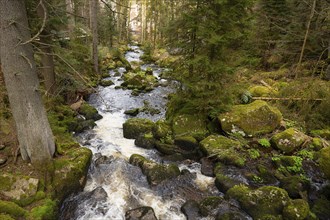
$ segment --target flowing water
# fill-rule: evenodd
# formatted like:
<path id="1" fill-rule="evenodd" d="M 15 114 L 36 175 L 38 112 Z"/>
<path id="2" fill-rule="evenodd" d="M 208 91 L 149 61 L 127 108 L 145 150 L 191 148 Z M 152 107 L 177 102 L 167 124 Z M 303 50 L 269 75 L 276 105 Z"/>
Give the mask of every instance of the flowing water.
<path id="1" fill-rule="evenodd" d="M 132 96 L 130 90 L 116 89 L 115 87 L 121 84 L 121 75 L 125 73 L 125 68 L 118 68 L 119 75 L 114 71 L 110 71 L 109 77 L 115 84 L 110 87 L 98 87 L 98 94 L 93 94 L 88 102 L 95 107 L 104 118 L 96 122 L 97 126 L 92 130 L 79 135 L 78 139 L 81 144 L 91 149 L 94 155 L 92 163 L 89 170 L 87 183 L 83 192 L 71 196 L 63 203 L 61 219 L 99 220 L 108 219 L 125 219 L 125 212 L 129 210 L 143 206 L 149 206 L 153 208 L 158 219 L 186 219 L 180 209 L 183 203 L 188 199 L 199 199 L 195 197 L 218 194 L 213 185 L 214 179 L 201 174 L 200 169 L 201 165 L 195 162 L 185 161 L 178 165 L 180 170 L 186 169 L 191 172 L 171 181 L 165 182 L 155 187 L 151 187 L 139 168 L 128 163 L 129 157 L 133 154 L 138 154 L 160 163 L 167 163 L 156 151 L 136 147 L 133 140 L 124 138 L 122 124 L 130 117 L 124 114 L 125 110 L 142 107 L 146 100 L 152 108 L 160 110 L 159 114 L 151 115 L 142 112 L 136 117 L 148 118 L 154 121 L 165 117 L 166 96 L 175 90 L 170 82 L 168 86 L 159 86 L 152 91 L 138 96 Z M 130 62 L 140 62 L 140 57 L 143 53 L 137 46 L 131 46 L 132 51 L 126 53 L 126 59 Z M 160 73 L 165 70 L 153 64 L 142 65 L 140 69 L 152 68 L 154 74 L 160 82 L 166 83 L 166 80 L 159 78 Z M 103 162 L 99 163 L 102 158 Z"/>

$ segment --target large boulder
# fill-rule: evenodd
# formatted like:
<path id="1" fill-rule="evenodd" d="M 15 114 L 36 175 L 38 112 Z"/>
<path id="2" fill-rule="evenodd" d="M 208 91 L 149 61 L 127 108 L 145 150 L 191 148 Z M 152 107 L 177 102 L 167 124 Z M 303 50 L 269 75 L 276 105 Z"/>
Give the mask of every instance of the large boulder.
<path id="1" fill-rule="evenodd" d="M 157 220 L 154 211 L 152 207 L 143 206 L 145 207 L 141 207 L 127 211 L 125 214 L 125 219 L 128 220 Z"/>
<path id="2" fill-rule="evenodd" d="M 173 164 L 165 165 L 159 164 L 150 160 L 147 159 L 142 156 L 137 154 L 134 154 L 130 157 L 129 162 L 133 165 L 140 167 L 142 171 L 146 176 L 148 181 L 150 185 L 156 185 L 160 183 L 165 180 L 169 179 L 174 178 L 180 175 L 180 171 L 178 167 L 177 166 Z"/>
<path id="3" fill-rule="evenodd" d="M 242 208 L 255 219 L 262 219 L 267 216 L 271 216 L 280 218 L 282 216 L 283 210 L 287 205 L 291 201 L 286 191 L 280 188 L 272 186 L 264 186 L 254 190 L 249 189 L 247 186 L 241 185 L 237 185 L 227 191 L 226 197 L 231 198 L 238 200 Z"/>
<path id="4" fill-rule="evenodd" d="M 96 121 L 100 119 L 102 119 L 102 117 L 94 107 L 86 103 L 83 103 L 79 109 L 78 110 L 79 113 L 84 116 L 86 120 L 92 120 Z"/>
<path id="5" fill-rule="evenodd" d="M 273 91 L 269 88 L 265 86 L 256 85 L 258 86 L 254 86 L 250 88 L 249 87 L 249 91 L 253 97 L 268 97 L 274 93 L 274 91 Z"/>
<path id="6" fill-rule="evenodd" d="M 128 119 L 123 125 L 123 134 L 125 138 L 131 139 L 135 139 L 139 137 L 139 135 L 147 133 L 152 132 L 152 131 L 154 124 L 155 123 L 148 119 L 138 118 L 130 118 L 132 119 Z"/>
<path id="7" fill-rule="evenodd" d="M 241 149 L 242 144 L 240 142 L 218 135 L 211 135 L 206 138 L 200 142 L 200 145 L 203 152 L 209 157 L 213 157 L 217 159 L 219 161 L 225 164 L 240 166 L 243 166 L 245 161 L 244 157 L 241 156 L 237 150 Z"/>
<path id="8" fill-rule="evenodd" d="M 283 218 L 286 220 L 304 220 L 309 214 L 310 210 L 308 202 L 302 199 L 298 199 L 290 201 L 284 209 L 283 212 Z"/>
<path id="9" fill-rule="evenodd" d="M 155 147 L 155 140 L 152 134 L 150 133 L 145 133 L 147 134 L 143 134 L 139 135 L 135 141 L 135 145 L 139 147 L 147 149 L 151 149 Z"/>
<path id="10" fill-rule="evenodd" d="M 271 142 L 275 148 L 281 151 L 286 154 L 292 153 L 296 150 L 304 143 L 309 139 L 309 137 L 303 133 L 293 128 L 289 128 L 289 129 L 275 135 L 271 138 Z"/>
<path id="11" fill-rule="evenodd" d="M 225 113 L 218 116 L 219 121 L 223 130 L 228 133 L 238 133 L 244 136 L 252 136 L 264 134 L 269 133 L 279 126 L 282 119 L 282 115 L 280 111 L 276 108 L 269 105 L 265 102 L 260 100 L 256 100 L 250 104 L 244 105 L 238 105 L 234 106 L 230 112 Z"/>
<path id="12" fill-rule="evenodd" d="M 321 171 L 324 173 L 326 178 L 329 179 L 330 179 L 330 147 L 326 147 L 319 151 L 318 156 L 318 163 L 319 161 Z"/>
<path id="13" fill-rule="evenodd" d="M 165 139 L 165 138 L 170 136 L 172 135 L 172 131 L 170 126 L 167 122 L 163 120 L 160 120 L 155 123 L 152 131 L 155 138 L 159 140 L 161 139 Z"/>
<path id="14" fill-rule="evenodd" d="M 207 126 L 207 125 L 204 119 L 194 115 L 190 115 L 184 114 L 183 115 L 179 115 L 175 117 L 174 117 L 172 125 L 173 130 L 174 134 L 176 137 L 181 136 L 192 136 L 198 140 L 201 140 L 206 137 L 207 133 L 208 133 Z"/>

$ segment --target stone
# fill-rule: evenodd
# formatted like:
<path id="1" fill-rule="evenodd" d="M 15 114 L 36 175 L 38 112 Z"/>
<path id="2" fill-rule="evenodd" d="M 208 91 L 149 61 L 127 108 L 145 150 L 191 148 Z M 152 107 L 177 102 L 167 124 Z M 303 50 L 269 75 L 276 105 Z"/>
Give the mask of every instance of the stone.
<path id="1" fill-rule="evenodd" d="M 115 84 L 114 83 L 112 80 L 101 80 L 99 84 L 104 87 L 107 87 Z"/>
<path id="2" fill-rule="evenodd" d="M 135 109 L 126 110 L 124 113 L 124 114 L 132 116 L 137 116 L 139 114 L 140 110 L 139 108 L 133 108 Z"/>
<path id="3" fill-rule="evenodd" d="M 186 216 L 187 220 L 197 220 L 202 218 L 202 216 L 201 216 L 198 202 L 197 202 L 193 200 L 188 200 L 182 205 L 181 210 L 184 214 Z"/>
<path id="4" fill-rule="evenodd" d="M 305 200 L 301 199 L 291 200 L 284 208 L 283 213 L 283 219 L 286 220 L 304 220 L 308 216 L 310 211 L 309 206 L 309 205 Z"/>
<path id="5" fill-rule="evenodd" d="M 154 124 L 155 123 L 148 119 L 138 118 L 130 118 L 132 119 L 128 119 L 123 125 L 123 134 L 125 138 L 132 139 L 136 139 L 139 135 L 152 132 L 152 131 Z"/>
<path id="6" fill-rule="evenodd" d="M 265 86 L 261 86 L 257 85 L 258 86 L 254 86 L 249 89 L 249 91 L 253 97 L 267 97 L 271 96 L 274 92 L 269 88 Z"/>
<path id="7" fill-rule="evenodd" d="M 141 207 L 131 210 L 127 211 L 125 214 L 125 219 L 128 220 L 157 220 L 156 216 L 152 207 L 143 206 L 145 207 Z"/>
<path id="8" fill-rule="evenodd" d="M 153 137 L 152 133 L 145 133 L 147 134 L 143 134 L 139 135 L 135 141 L 135 145 L 139 147 L 147 149 L 151 149 L 155 147 L 155 139 Z"/>
<path id="9" fill-rule="evenodd" d="M 162 120 L 158 120 L 154 125 L 153 129 L 152 130 L 153 135 L 156 139 L 160 140 L 172 135 L 172 131 L 170 126 L 166 121 Z"/>
<path id="10" fill-rule="evenodd" d="M 237 185 L 244 184 L 243 182 L 238 179 L 236 179 L 233 177 L 228 176 L 221 174 L 216 174 L 215 185 L 218 189 L 220 191 L 224 193 L 226 192 L 233 187 Z"/>
<path id="11" fill-rule="evenodd" d="M 219 206 L 223 201 L 224 199 L 220 197 L 214 196 L 210 196 L 212 197 L 207 197 L 202 200 L 199 204 L 200 208 L 200 212 L 201 212 L 203 216 L 214 216 L 216 213 Z"/>
<path id="12" fill-rule="evenodd" d="M 183 115 L 174 116 L 172 124 L 173 132 L 175 137 L 184 136 L 191 136 L 198 140 L 200 140 L 204 139 L 207 135 L 208 134 L 207 125 L 204 119 L 196 116 L 194 115 L 183 114 Z"/>
<path id="13" fill-rule="evenodd" d="M 287 154 L 291 153 L 295 151 L 303 144 L 310 139 L 309 138 L 309 137 L 303 133 L 293 128 L 290 128 L 286 130 L 273 136 L 270 141 L 274 148 L 275 148 L 281 151 L 286 154 Z"/>
<path id="14" fill-rule="evenodd" d="M 303 193 L 303 192 L 307 192 L 310 186 L 310 184 L 308 180 L 301 178 L 301 176 L 295 175 L 296 176 L 291 176 L 282 178 L 280 181 L 281 182 L 280 187 L 286 190 L 291 198 L 296 198 L 294 199 L 300 198 Z"/>
<path id="15" fill-rule="evenodd" d="M 94 107 L 86 103 L 83 103 L 79 109 L 78 112 L 85 117 L 86 120 L 92 120 L 96 121 L 102 118 L 102 117 Z"/>
<path id="16" fill-rule="evenodd" d="M 257 189 L 253 190 L 249 189 L 247 186 L 241 185 L 237 185 L 227 191 L 226 197 L 230 199 L 235 199 L 239 202 L 241 206 L 248 214 L 252 216 L 253 219 L 262 219 L 266 216 L 281 216 L 284 208 L 290 201 L 288 194 L 285 190 L 277 187 L 271 186 L 263 186 Z"/>
<path id="17" fill-rule="evenodd" d="M 19 176 L 8 174 L 2 174 L 0 177 L 1 186 L 0 187 L 0 195 L 6 196 L 7 197 L 11 199 L 18 200 L 24 199 L 36 195 L 38 189 L 39 181 L 38 179 L 32 178 L 25 176 Z"/>
<path id="18" fill-rule="evenodd" d="M 250 104 L 244 105 L 238 105 L 234 106 L 230 112 L 225 113 L 218 116 L 219 121 L 223 130 L 228 133 L 235 133 L 239 134 L 243 136 L 256 136 L 269 133 L 275 130 L 279 126 L 282 119 L 282 115 L 280 111 L 276 108 L 269 105 L 265 102 L 260 100 L 256 100 Z"/>
<path id="19" fill-rule="evenodd" d="M 198 142 L 194 137 L 190 136 L 179 136 L 174 139 L 174 144 L 178 146 L 182 149 L 188 151 L 192 151 L 199 147 Z"/>
<path id="20" fill-rule="evenodd" d="M 321 150 L 320 150 L 318 154 L 318 158 L 317 162 L 319 163 L 321 171 L 323 172 L 326 178 L 330 180 L 330 147 L 326 147 Z"/>
<path id="21" fill-rule="evenodd" d="M 243 158 L 236 149 L 239 149 L 243 146 L 240 142 L 230 139 L 220 135 L 211 135 L 206 138 L 200 142 L 200 146 L 202 150 L 208 157 L 212 157 L 221 162 L 228 165 L 243 166 L 245 162 L 244 156 Z"/>
<path id="22" fill-rule="evenodd" d="M 129 160 L 130 164 L 140 167 L 142 171 L 142 173 L 146 175 L 148 182 L 152 185 L 156 185 L 160 183 L 165 180 L 177 177 L 180 175 L 180 171 L 178 167 L 176 165 L 172 164 L 162 165 L 147 159 L 142 156 L 137 154 L 133 154 L 130 158 Z"/>
<path id="23" fill-rule="evenodd" d="M 6 163 L 8 159 L 8 157 L 6 155 L 2 154 L 0 154 L 0 165 L 2 165 Z"/>
<path id="24" fill-rule="evenodd" d="M 209 159 L 205 157 L 200 160 L 201 166 L 201 173 L 206 176 L 213 177 L 214 177 L 214 171 L 213 173 L 214 167 L 213 162 Z"/>
<path id="25" fill-rule="evenodd" d="M 93 156 L 96 158 L 94 164 L 95 162 L 95 166 L 98 166 L 102 164 L 111 164 L 114 159 L 114 157 L 112 156 L 108 157 L 101 154 L 101 153 L 97 153 Z"/>

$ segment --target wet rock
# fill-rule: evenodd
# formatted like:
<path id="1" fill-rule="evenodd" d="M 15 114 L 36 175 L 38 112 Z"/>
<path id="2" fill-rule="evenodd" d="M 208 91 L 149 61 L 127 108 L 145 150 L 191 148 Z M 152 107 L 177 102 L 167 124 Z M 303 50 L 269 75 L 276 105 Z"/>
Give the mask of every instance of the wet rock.
<path id="1" fill-rule="evenodd" d="M 179 136 L 181 137 L 176 137 L 174 140 L 174 144 L 178 146 L 182 149 L 188 151 L 192 151 L 198 148 L 198 142 L 194 137 L 190 136 Z"/>
<path id="2" fill-rule="evenodd" d="M 239 210 L 230 210 L 224 213 L 220 213 L 216 216 L 216 220 L 252 220 L 252 218 L 245 213 Z"/>
<path id="3" fill-rule="evenodd" d="M 141 118 L 130 118 L 132 119 L 128 119 L 123 125 L 123 133 L 125 138 L 131 139 L 135 139 L 140 135 L 146 133 L 152 132 L 152 129 L 155 123 L 150 120 Z"/>
<path id="4" fill-rule="evenodd" d="M 308 180 L 302 178 L 301 176 L 295 175 L 296 176 L 285 177 L 279 181 L 281 182 L 280 187 L 286 190 L 291 198 L 301 198 L 301 195 L 304 193 L 302 192 L 307 192 L 309 188 L 309 184 L 310 185 Z"/>
<path id="5" fill-rule="evenodd" d="M 181 210 L 187 218 L 187 220 L 197 220 L 202 218 L 202 215 L 200 213 L 199 206 L 198 202 L 197 202 L 193 200 L 188 200 L 182 205 Z"/>
<path id="6" fill-rule="evenodd" d="M 133 108 L 135 109 L 126 110 L 124 113 L 124 114 L 132 116 L 137 116 L 139 114 L 140 110 L 139 108 Z"/>
<path id="7" fill-rule="evenodd" d="M 204 153 L 209 157 L 212 157 L 219 161 L 229 165 L 242 166 L 244 165 L 245 161 L 244 157 L 241 156 L 237 150 L 241 149 L 242 144 L 238 141 L 232 140 L 223 136 L 217 135 L 211 135 L 206 138 L 200 142 L 201 148 Z"/>
<path id="8" fill-rule="evenodd" d="M 90 105 L 86 103 L 83 103 L 79 109 L 78 112 L 85 117 L 86 120 L 92 120 L 96 121 L 102 118 L 102 117 L 95 108 Z"/>
<path id="9" fill-rule="evenodd" d="M 150 133 L 146 133 L 148 134 L 143 134 L 139 135 L 135 141 L 135 145 L 139 147 L 141 147 L 147 149 L 151 149 L 155 147 L 155 139 L 154 139 L 152 134 Z"/>
<path id="10" fill-rule="evenodd" d="M 233 187 L 237 185 L 244 184 L 244 182 L 237 178 L 228 176 L 221 174 L 216 174 L 215 184 L 216 186 L 219 190 L 220 191 L 225 193 L 226 192 Z"/>
<path id="11" fill-rule="evenodd" d="M 141 207 L 131 210 L 127 211 L 125 214 L 125 219 L 128 220 L 157 220 L 157 219 L 154 212 L 153 208 L 145 206 L 146 207 Z"/>
<path id="12" fill-rule="evenodd" d="M 6 155 L 0 154 L 0 165 L 2 165 L 6 163 L 8 158 Z"/>
<path id="13" fill-rule="evenodd" d="M 330 147 L 326 147 L 319 151 L 318 156 L 318 160 L 317 160 L 320 166 L 321 171 L 322 171 L 327 179 L 330 179 Z"/>
<path id="14" fill-rule="evenodd" d="M 301 199 L 291 200 L 284 208 L 283 213 L 283 218 L 286 220 L 303 220 L 308 216 L 310 211 L 308 203 L 305 200 Z"/>
<path id="15" fill-rule="evenodd" d="M 318 198 L 320 199 L 316 200 L 313 206 L 311 211 L 321 220 L 329 220 L 330 212 L 330 208 L 329 210 L 330 204 L 330 200 L 328 200 L 324 198 Z"/>
<path id="16" fill-rule="evenodd" d="M 208 132 L 205 120 L 202 118 L 192 115 L 182 114 L 184 115 L 179 115 L 174 117 L 172 126 L 174 134 L 176 137 L 183 136 L 192 136 L 196 139 L 199 140 L 203 140 L 201 139 L 205 138 L 208 133 Z"/>
<path id="17" fill-rule="evenodd" d="M 168 179 L 174 178 L 180 175 L 180 171 L 178 167 L 177 166 L 173 164 L 165 165 L 157 164 L 157 163 L 147 159 L 142 156 L 137 154 L 133 154 L 130 158 L 129 161 L 132 165 L 139 166 L 144 174 L 146 175 L 148 182 L 152 185 L 156 185 L 165 180 Z"/>
<path id="18" fill-rule="evenodd" d="M 241 185 L 237 185 L 239 186 L 235 186 L 227 191 L 226 196 L 228 198 L 232 198 L 238 200 L 242 208 L 255 219 L 262 219 L 266 216 L 272 215 L 273 216 L 281 216 L 283 211 L 284 207 L 289 203 L 290 199 L 286 191 L 280 188 L 271 186 L 264 186 L 254 190 L 249 189 L 247 186 Z"/>
<path id="19" fill-rule="evenodd" d="M 172 135 L 171 127 L 170 126 L 167 122 L 163 120 L 160 120 L 156 122 L 153 127 L 152 132 L 155 138 L 159 140 L 167 137 Z"/>
<path id="20" fill-rule="evenodd" d="M 95 159 L 96 157 L 94 164 L 95 162 L 95 166 L 98 166 L 102 164 L 110 164 L 114 159 L 114 157 L 112 156 L 108 157 L 103 155 L 100 153 L 96 153 L 95 155 Z"/>
<path id="21" fill-rule="evenodd" d="M 201 212 L 203 216 L 215 216 L 216 213 L 219 206 L 223 201 L 224 199 L 220 197 L 212 196 L 210 197 L 208 197 L 202 200 L 199 205 L 200 205 L 200 212 Z"/>
<path id="22" fill-rule="evenodd" d="M 173 144 L 169 144 L 163 143 L 159 141 L 156 141 L 156 143 L 155 148 L 161 153 L 167 155 L 180 154 L 180 150 L 179 147 Z"/>
<path id="23" fill-rule="evenodd" d="M 309 137 L 303 133 L 294 129 L 295 128 L 290 128 L 288 129 L 275 135 L 271 138 L 271 142 L 274 147 L 279 150 L 287 154 L 291 153 L 298 149 L 303 143 L 309 139 Z"/>
<path id="24" fill-rule="evenodd" d="M 223 130 L 228 133 L 237 133 L 243 136 L 254 136 L 262 134 L 266 134 L 271 132 L 280 125 L 282 119 L 282 115 L 280 111 L 276 108 L 269 105 L 263 101 L 257 100 L 250 104 L 244 105 L 238 105 L 234 106 L 230 112 L 225 113 L 218 116 L 219 121 Z"/>
<path id="25" fill-rule="evenodd" d="M 114 83 L 112 80 L 101 80 L 99 84 L 104 87 L 107 87 L 115 84 Z"/>
<path id="26" fill-rule="evenodd" d="M 27 176 L 22 176 L 7 174 L 3 174 L 1 175 L 0 176 L 0 195 L 16 200 L 19 200 L 35 196 L 37 192 L 39 183 L 39 179 L 31 178 Z"/>
<path id="27" fill-rule="evenodd" d="M 213 173 L 214 167 L 213 162 L 207 158 L 205 157 L 203 158 L 202 158 L 200 162 L 201 162 L 201 173 L 206 176 L 213 177 L 214 175 L 214 171 Z"/>

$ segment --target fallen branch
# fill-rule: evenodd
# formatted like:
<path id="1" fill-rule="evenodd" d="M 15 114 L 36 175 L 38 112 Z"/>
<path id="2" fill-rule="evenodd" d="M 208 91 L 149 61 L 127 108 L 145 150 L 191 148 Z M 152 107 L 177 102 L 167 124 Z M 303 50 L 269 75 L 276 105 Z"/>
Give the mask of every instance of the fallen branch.
<path id="1" fill-rule="evenodd" d="M 305 98 L 289 97 L 282 98 L 270 97 L 252 97 L 253 100 L 285 100 L 300 101 L 323 101 L 326 99 L 316 98 L 317 99 L 309 98 Z"/>

